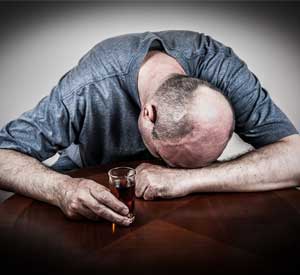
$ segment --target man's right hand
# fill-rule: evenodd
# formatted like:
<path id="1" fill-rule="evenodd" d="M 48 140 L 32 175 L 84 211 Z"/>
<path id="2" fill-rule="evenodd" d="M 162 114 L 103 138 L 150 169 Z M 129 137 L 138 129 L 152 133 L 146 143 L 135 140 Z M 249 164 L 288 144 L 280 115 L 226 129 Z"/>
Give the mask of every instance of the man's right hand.
<path id="1" fill-rule="evenodd" d="M 66 216 L 72 219 L 76 219 L 85 217 L 97 221 L 102 219 L 102 218 L 121 225 L 128 226 L 134 221 L 127 217 L 129 211 L 126 205 L 121 202 L 111 193 L 109 189 L 92 180 L 80 178 L 72 178 L 71 176 L 59 173 L 50 169 L 32 157 L 13 150 L 0 149 L 0 189 L 8 190 L 35 199 L 60 207 Z"/>
<path id="2" fill-rule="evenodd" d="M 133 221 L 133 219 L 128 218 L 129 209 L 111 193 L 109 189 L 92 180 L 81 178 L 68 178 L 68 179 L 63 186 L 62 195 L 59 201 L 59 205 L 64 214 L 69 218 L 74 219 L 80 219 L 84 217 L 96 221 L 101 220 L 102 218 L 120 225 L 129 226 Z"/>

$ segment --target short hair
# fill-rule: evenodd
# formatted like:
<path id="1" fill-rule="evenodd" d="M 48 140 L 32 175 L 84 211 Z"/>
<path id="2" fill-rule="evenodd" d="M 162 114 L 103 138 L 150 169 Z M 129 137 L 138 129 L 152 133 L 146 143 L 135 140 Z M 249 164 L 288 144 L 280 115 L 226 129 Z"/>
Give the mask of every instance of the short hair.
<path id="1" fill-rule="evenodd" d="M 202 79 L 194 78 L 189 76 L 177 74 L 172 74 L 169 78 L 162 83 L 156 91 L 154 95 L 158 101 L 157 112 L 157 117 L 152 132 L 152 138 L 160 140 L 181 139 L 193 130 L 193 122 L 188 115 L 187 111 L 197 88 L 200 86 L 205 86 L 219 92 L 226 100 L 229 104 L 233 115 L 233 121 L 228 139 L 232 136 L 235 126 L 234 115 L 234 111 L 231 104 L 225 96 L 221 92 L 219 89 L 210 83 Z"/>

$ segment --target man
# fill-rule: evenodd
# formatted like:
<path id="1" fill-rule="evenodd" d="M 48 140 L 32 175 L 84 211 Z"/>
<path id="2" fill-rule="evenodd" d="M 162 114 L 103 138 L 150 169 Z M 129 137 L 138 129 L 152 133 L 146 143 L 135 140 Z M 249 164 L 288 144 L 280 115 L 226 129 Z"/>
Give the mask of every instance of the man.
<path id="1" fill-rule="evenodd" d="M 254 74 L 249 71 L 245 63 L 228 47 L 204 34 L 186 31 L 164 31 L 130 34 L 108 39 L 98 44 L 83 57 L 77 66 L 64 75 L 53 89 L 50 95 L 41 100 L 35 108 L 5 126 L 0 133 L 0 187 L 44 201 L 60 207 L 67 217 L 74 218 L 86 217 L 95 220 L 102 218 L 124 225 L 129 225 L 132 221 L 127 215 L 129 210 L 103 186 L 87 179 L 74 179 L 60 172 L 81 167 L 123 160 L 159 157 L 169 166 L 142 164 L 137 169 L 136 195 L 147 200 L 159 197 L 166 198 L 180 197 L 194 192 L 261 191 L 297 186 L 299 180 L 300 140 L 298 133 L 290 121 L 273 102 Z M 255 150 L 231 161 L 220 163 L 214 162 L 222 152 L 231 136 L 233 129 L 244 140 L 254 146 Z M 51 170 L 39 162 L 61 151 L 61 157 Z"/>

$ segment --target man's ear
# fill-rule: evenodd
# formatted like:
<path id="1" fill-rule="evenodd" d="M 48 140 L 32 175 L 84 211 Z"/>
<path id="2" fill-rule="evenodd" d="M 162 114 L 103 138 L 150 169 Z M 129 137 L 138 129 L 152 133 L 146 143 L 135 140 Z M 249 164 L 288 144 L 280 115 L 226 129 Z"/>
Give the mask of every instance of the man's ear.
<path id="1" fill-rule="evenodd" d="M 155 123 L 157 118 L 157 114 L 156 107 L 152 104 L 146 104 L 144 107 L 143 114 L 144 118 L 150 121 L 154 124 Z"/>

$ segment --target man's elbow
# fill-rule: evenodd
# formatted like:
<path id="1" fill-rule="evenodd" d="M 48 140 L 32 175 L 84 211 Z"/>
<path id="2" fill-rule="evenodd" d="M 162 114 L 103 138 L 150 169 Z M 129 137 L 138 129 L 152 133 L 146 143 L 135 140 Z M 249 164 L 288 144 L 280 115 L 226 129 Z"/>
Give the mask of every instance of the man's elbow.
<path id="1" fill-rule="evenodd" d="M 284 138 L 279 141 L 283 143 L 284 143 L 287 149 L 287 162 L 291 163 L 290 164 L 289 167 L 291 168 L 291 172 L 293 180 L 297 180 L 300 186 L 300 164 L 299 166 L 300 160 L 300 135 L 295 134 Z"/>
<path id="2" fill-rule="evenodd" d="M 291 160 L 298 161 L 299 164 L 300 162 L 300 135 L 296 134 L 284 138 L 279 141 L 281 143 L 285 144 L 287 152 L 291 159 Z M 298 169 L 300 170 L 300 166 L 297 167 L 299 167 Z"/>

